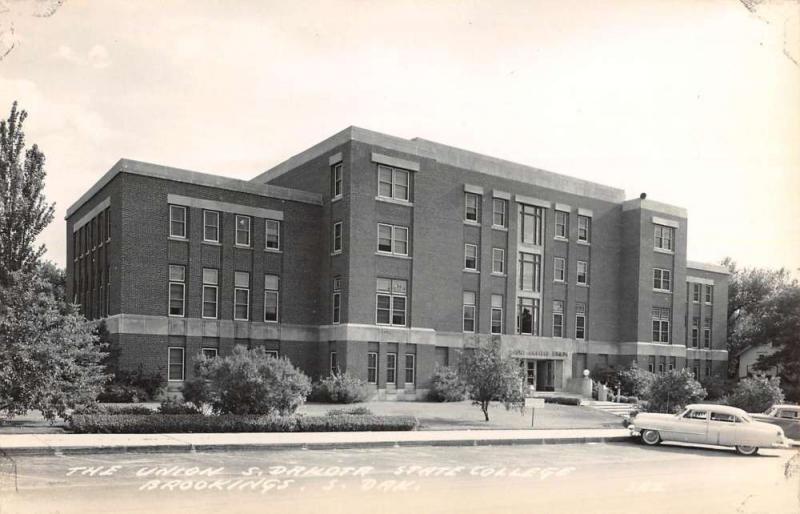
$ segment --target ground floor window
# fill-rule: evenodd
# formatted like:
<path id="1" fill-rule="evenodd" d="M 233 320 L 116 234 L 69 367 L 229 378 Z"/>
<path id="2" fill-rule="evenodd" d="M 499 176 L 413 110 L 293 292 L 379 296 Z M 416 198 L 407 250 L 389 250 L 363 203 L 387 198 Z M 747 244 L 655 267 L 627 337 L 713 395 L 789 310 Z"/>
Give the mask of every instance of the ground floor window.
<path id="1" fill-rule="evenodd" d="M 415 354 L 405 354 L 405 383 L 413 385 L 415 382 Z"/>
<path id="2" fill-rule="evenodd" d="M 387 353 L 387 364 L 386 377 L 387 385 L 392 384 L 396 384 L 397 358 L 397 353 Z"/>
<path id="3" fill-rule="evenodd" d="M 218 356 L 218 349 L 216 348 L 202 348 L 201 352 L 203 356 L 210 359 Z"/>
<path id="4" fill-rule="evenodd" d="M 561 338 L 563 335 L 564 302 L 560 300 L 553 300 L 553 337 Z"/>
<path id="5" fill-rule="evenodd" d="M 526 335 L 539 335 L 539 300 L 532 298 L 520 298 L 519 301 L 517 317 L 518 333 Z"/>
<path id="6" fill-rule="evenodd" d="M 491 322 L 491 334 L 502 334 L 503 314 L 503 295 L 492 295 Z"/>
<path id="7" fill-rule="evenodd" d="M 586 305 L 583 303 L 576 303 L 576 314 L 575 337 L 576 339 L 580 339 L 582 340 L 586 338 Z"/>
<path id="8" fill-rule="evenodd" d="M 168 350 L 168 381 L 184 381 L 184 348 L 180 347 L 170 347 Z"/>
<path id="9" fill-rule="evenodd" d="M 378 372 L 378 352 L 369 352 L 367 356 L 367 382 L 371 384 L 377 384 Z"/>
<path id="10" fill-rule="evenodd" d="M 665 343 L 669 343 L 670 339 L 670 325 L 671 309 L 655 307 L 652 310 L 652 338 L 653 342 Z"/>
<path id="11" fill-rule="evenodd" d="M 334 374 L 338 372 L 338 361 L 337 352 L 335 351 L 330 351 L 329 358 L 329 364 L 330 374 Z"/>

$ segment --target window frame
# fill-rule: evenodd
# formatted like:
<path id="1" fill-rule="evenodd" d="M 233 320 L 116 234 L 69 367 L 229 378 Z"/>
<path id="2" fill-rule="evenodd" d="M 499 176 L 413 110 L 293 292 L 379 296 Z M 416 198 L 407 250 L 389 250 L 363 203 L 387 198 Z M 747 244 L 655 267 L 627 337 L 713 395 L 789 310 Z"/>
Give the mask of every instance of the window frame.
<path id="1" fill-rule="evenodd" d="M 703 323 L 703 348 L 711 348 L 713 342 L 712 337 L 712 318 L 704 318 Z"/>
<path id="2" fill-rule="evenodd" d="M 541 303 L 539 299 L 525 296 L 519 296 L 517 303 L 517 333 L 520 335 L 526 335 L 539 336 L 541 332 L 540 326 L 541 322 Z M 529 306 L 531 309 L 531 332 L 524 332 L 522 329 L 522 314 L 523 308 Z"/>
<path id="3" fill-rule="evenodd" d="M 552 337 L 557 338 L 563 338 L 565 333 L 564 326 L 564 300 L 553 300 L 553 308 L 552 312 L 553 316 L 552 323 Z M 555 309 L 557 304 L 560 304 L 560 310 Z M 556 329 L 558 326 L 558 334 Z M 559 321 L 557 324 L 557 318 Z"/>
<path id="4" fill-rule="evenodd" d="M 702 298 L 702 284 L 697 282 L 692 283 L 692 303 L 697 303 L 699 304 Z"/>
<path id="5" fill-rule="evenodd" d="M 377 223 L 377 245 L 376 252 L 382 255 L 388 255 L 408 257 L 410 248 L 409 233 L 409 228 L 405 226 L 395 225 L 384 223 Z M 389 244 L 390 250 L 388 251 L 381 249 L 381 239 L 386 239 L 381 237 L 381 228 L 389 228 Z M 397 249 L 401 242 L 405 244 L 405 252 L 399 252 Z M 405 240 L 399 239 L 397 235 L 398 232 L 405 232 Z"/>
<path id="6" fill-rule="evenodd" d="M 505 248 L 492 247 L 492 273 L 494 274 L 505 275 Z M 500 268 L 499 271 L 495 265 L 499 262 L 500 264 Z M 500 259 L 497 258 L 499 251 Z"/>
<path id="7" fill-rule="evenodd" d="M 414 354 L 406 353 L 404 360 L 404 384 L 411 384 L 412 386 L 416 384 L 416 355 Z M 409 367 L 409 357 L 411 360 L 411 367 Z M 411 374 L 411 380 L 409 380 L 409 371 Z"/>
<path id="8" fill-rule="evenodd" d="M 397 352 L 386 352 L 386 385 L 397 385 Z M 393 366 L 390 366 L 390 361 L 393 361 Z M 390 377 L 392 378 L 390 381 Z"/>
<path id="9" fill-rule="evenodd" d="M 490 319 L 491 323 L 490 330 L 490 334 L 503 334 L 503 325 L 504 321 L 503 308 L 504 299 L 503 295 L 497 294 L 492 294 L 491 299 L 491 312 Z M 495 304 L 495 300 L 499 298 L 499 306 Z M 495 320 L 495 314 L 499 314 L 499 320 Z M 499 326 L 495 324 L 499 321 Z M 495 330 L 496 326 L 498 330 Z"/>
<path id="10" fill-rule="evenodd" d="M 220 221 L 221 217 L 219 211 L 204 209 L 203 212 L 203 242 L 214 243 L 220 243 Z M 216 239 L 211 239 L 207 238 L 207 231 L 211 226 L 216 232 Z M 208 215 L 216 215 L 216 225 L 210 225 L 208 222 Z"/>
<path id="11" fill-rule="evenodd" d="M 462 331 L 465 333 L 476 333 L 477 329 L 477 292 L 465 290 L 462 295 Z M 467 329 L 467 324 L 470 320 L 472 327 L 471 331 Z M 468 303 L 468 295 L 472 295 L 472 303 Z M 471 317 L 468 317 L 468 312 L 471 312 Z"/>
<path id="12" fill-rule="evenodd" d="M 264 274 L 264 323 L 280 323 L 280 276 L 273 274 Z M 275 313 L 275 319 L 267 319 L 267 295 L 274 295 Z M 267 287 L 267 277 L 275 277 L 277 281 L 277 288 L 273 289 Z"/>
<path id="13" fill-rule="evenodd" d="M 558 239 L 568 240 L 569 236 L 569 213 L 565 211 L 556 210 L 554 215 L 554 219 L 555 233 L 554 237 Z M 563 222 L 559 224 L 559 217 L 563 217 Z M 561 227 L 561 232 L 563 233 L 559 233 L 559 227 Z"/>
<path id="14" fill-rule="evenodd" d="M 554 257 L 554 275 L 553 279 L 555 283 L 556 282 L 562 283 L 566 282 L 566 258 L 562 257 Z M 558 273 L 560 269 L 561 277 L 559 279 Z M 561 264 L 560 268 L 558 264 L 560 262 Z"/>
<path id="15" fill-rule="evenodd" d="M 672 325 L 671 327 L 672 310 L 668 308 L 655 307 L 651 309 L 651 338 L 653 343 L 667 344 L 671 344 L 672 336 L 671 331 Z"/>
<path id="16" fill-rule="evenodd" d="M 250 294 L 251 286 L 250 281 L 251 277 L 249 272 L 234 272 L 234 285 L 233 308 L 233 321 L 250 321 Z M 247 301 L 245 305 L 246 307 L 246 317 L 244 318 L 237 317 L 237 307 L 243 305 L 238 301 L 237 294 L 239 292 L 245 292 Z M 248 288 L 236 286 L 236 281 L 235 279 L 236 273 L 247 273 L 248 277 Z"/>
<path id="17" fill-rule="evenodd" d="M 173 204 L 169 204 L 169 238 L 188 239 L 187 235 L 188 233 L 187 227 L 188 223 L 188 210 L 186 206 L 179 205 Z M 173 233 L 173 223 L 178 223 L 182 225 L 183 231 L 184 232 L 180 235 Z M 173 209 L 180 210 L 183 214 L 183 221 L 178 221 L 173 218 Z"/>
<path id="18" fill-rule="evenodd" d="M 214 268 L 203 268 L 202 285 L 202 296 L 201 317 L 204 319 L 218 319 L 219 315 L 219 270 Z M 214 304 L 215 310 L 213 318 L 206 316 L 205 307 L 208 302 L 206 300 L 206 288 L 214 288 Z M 205 275 L 206 270 L 212 271 L 212 270 L 216 272 L 217 279 L 215 283 L 207 282 Z"/>
<path id="19" fill-rule="evenodd" d="M 709 284 L 706 284 L 704 288 L 704 303 L 707 305 L 713 305 L 714 286 Z"/>
<path id="20" fill-rule="evenodd" d="M 665 251 L 674 252 L 674 227 L 671 227 L 654 223 L 654 248 Z M 665 234 L 669 234 L 669 236 L 665 238 Z M 668 244 L 664 245 L 666 241 Z"/>
<path id="21" fill-rule="evenodd" d="M 526 204 L 520 204 L 520 220 L 519 218 L 520 230 L 519 239 L 522 244 L 534 246 L 543 246 L 544 239 L 546 216 L 544 208 L 539 206 Z M 526 240 L 528 232 L 528 223 L 531 222 L 531 233 L 532 241 Z"/>
<path id="22" fill-rule="evenodd" d="M 581 285 L 588 286 L 589 266 L 587 261 L 578 260 L 576 263 L 576 284 Z M 581 265 L 584 265 L 583 281 L 581 281 Z"/>
<path id="23" fill-rule="evenodd" d="M 492 228 L 496 228 L 507 229 L 508 225 L 508 200 L 501 198 L 493 198 Z M 501 224 L 496 223 L 498 215 L 501 217 Z M 497 207 L 498 205 L 502 206 L 501 211 L 498 211 Z"/>
<path id="24" fill-rule="evenodd" d="M 578 231 L 577 238 L 577 242 L 590 243 L 591 241 L 591 217 L 579 214 L 577 216 Z M 582 221 L 583 221 L 586 226 L 582 227 Z"/>
<path id="25" fill-rule="evenodd" d="M 186 265 L 180 265 L 170 264 L 168 267 L 168 317 L 186 317 Z M 181 314 L 172 314 L 172 300 L 173 302 L 172 290 L 173 286 L 180 286 L 181 290 Z M 173 280 L 171 270 L 172 267 L 181 268 L 182 278 L 181 280 Z"/>
<path id="26" fill-rule="evenodd" d="M 477 193 L 465 192 L 464 195 L 464 221 L 467 223 L 473 223 L 477 224 L 480 223 L 480 213 L 481 195 Z M 470 198 L 474 199 L 475 203 L 474 210 L 475 208 L 475 218 L 471 219 L 469 216 L 469 208 L 470 210 L 469 201 Z"/>
<path id="27" fill-rule="evenodd" d="M 383 326 L 401 326 L 406 327 L 408 324 L 408 281 L 404 279 L 395 279 L 379 277 L 376 280 L 376 297 L 375 324 Z M 379 319 L 380 306 L 380 297 L 384 297 L 388 298 L 388 305 L 389 323 L 381 323 Z M 395 310 L 396 300 L 402 300 L 403 304 L 402 314 L 403 320 L 403 324 L 394 323 L 395 319 Z M 405 294 L 396 294 L 394 291 L 394 282 L 401 282 L 405 283 Z M 389 280 L 389 291 L 377 289 L 377 280 Z"/>
<path id="28" fill-rule="evenodd" d="M 653 290 L 659 292 L 672 293 L 672 270 L 661 268 L 653 268 Z M 664 286 L 666 282 L 667 287 Z"/>
<path id="29" fill-rule="evenodd" d="M 330 376 L 339 372 L 338 355 L 336 350 L 329 350 L 329 368 Z"/>
<path id="30" fill-rule="evenodd" d="M 377 384 L 379 376 L 379 352 L 367 352 L 367 384 Z M 374 373 L 374 378 L 370 380 L 370 372 Z"/>
<path id="31" fill-rule="evenodd" d="M 341 324 L 341 291 L 334 291 L 332 294 L 331 304 L 332 308 L 332 312 L 331 323 L 335 325 Z"/>
<path id="32" fill-rule="evenodd" d="M 343 163 L 339 162 L 331 166 L 331 173 L 332 177 L 331 188 L 331 199 L 336 200 L 342 197 L 343 193 Z"/>
<path id="33" fill-rule="evenodd" d="M 269 219 L 265 219 L 265 250 L 270 251 L 281 251 L 281 224 L 280 220 Z M 270 225 L 272 225 L 275 227 L 274 232 L 275 246 L 270 246 Z"/>
<path id="34" fill-rule="evenodd" d="M 472 271 L 478 271 L 478 245 L 470 243 L 464 243 L 464 269 Z M 474 266 L 472 267 L 468 266 L 468 261 L 469 257 L 468 252 L 468 248 L 474 248 Z"/>
<path id="35" fill-rule="evenodd" d="M 378 178 L 377 197 L 408 203 L 410 203 L 411 191 L 411 173 L 409 170 L 378 164 Z M 400 186 L 405 187 L 406 195 L 405 199 L 396 195 L 398 181 L 395 175 L 399 173 L 405 174 L 406 179 L 404 186 L 401 183 Z M 389 195 L 381 194 L 381 184 L 389 184 Z M 389 181 L 381 180 L 381 170 L 389 171 Z"/>
<path id="36" fill-rule="evenodd" d="M 168 346 L 168 367 L 167 365 L 168 376 L 167 378 L 168 382 L 181 382 L 185 380 L 185 347 Z M 181 368 L 180 378 L 172 378 L 172 366 L 178 364 L 173 364 L 172 359 L 172 350 L 180 350 L 181 358 L 180 364 Z"/>
<path id="37" fill-rule="evenodd" d="M 218 348 L 210 347 L 202 347 L 201 349 L 201 353 L 204 357 L 209 358 L 216 358 L 219 354 Z M 209 356 L 208 353 L 212 352 L 213 350 L 213 357 Z"/>
<path id="38" fill-rule="evenodd" d="M 575 317 L 576 321 L 575 328 L 575 340 L 586 340 L 586 334 L 587 330 L 586 321 L 586 304 L 581 302 L 576 303 L 576 313 Z"/>
<path id="39" fill-rule="evenodd" d="M 699 348 L 700 342 L 700 317 L 692 317 L 691 336 L 691 342 L 692 348 Z"/>
<path id="40" fill-rule="evenodd" d="M 234 242 L 236 247 L 251 248 L 252 239 L 251 235 L 252 229 L 252 217 L 245 215 L 235 214 L 235 235 Z M 247 219 L 247 227 L 246 231 L 239 228 L 239 219 Z M 247 233 L 247 244 L 240 243 L 239 238 L 240 233 Z"/>
<path id="41" fill-rule="evenodd" d="M 334 222 L 332 227 L 331 238 L 331 253 L 335 255 L 337 254 L 341 254 L 343 250 L 343 221 Z"/>
<path id="42" fill-rule="evenodd" d="M 541 293 L 542 289 L 542 255 L 537 253 L 525 252 L 520 251 L 519 254 L 519 269 L 518 286 L 520 291 Z M 530 284 L 526 283 L 526 275 L 525 271 L 528 266 L 530 267 Z M 529 285 L 532 287 L 526 287 Z"/>

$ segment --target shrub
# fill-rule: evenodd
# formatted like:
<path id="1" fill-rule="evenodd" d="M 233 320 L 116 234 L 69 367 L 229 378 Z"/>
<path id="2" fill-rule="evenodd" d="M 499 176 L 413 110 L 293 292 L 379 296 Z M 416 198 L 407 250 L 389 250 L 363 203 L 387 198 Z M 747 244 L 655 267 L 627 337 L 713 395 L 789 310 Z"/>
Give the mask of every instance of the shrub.
<path id="1" fill-rule="evenodd" d="M 296 430 L 300 432 L 341 432 L 364 431 L 403 431 L 414 430 L 417 426 L 417 419 L 412 416 L 391 416 L 357 415 L 341 415 L 337 416 L 297 416 L 296 421 Z"/>
<path id="2" fill-rule="evenodd" d="M 732 390 L 734 384 L 723 378 L 716 376 L 709 376 L 700 380 L 701 385 L 707 390 L 707 400 L 723 400 Z"/>
<path id="3" fill-rule="evenodd" d="M 778 377 L 768 378 L 761 376 L 757 376 L 753 378 L 746 378 L 740 381 L 729 396 L 726 399 L 726 403 L 732 406 L 740 408 L 748 412 L 760 413 L 765 411 L 773 405 L 784 402 L 784 395 L 780 388 L 780 380 Z"/>
<path id="4" fill-rule="evenodd" d="M 72 412 L 72 415 L 93 414 L 120 415 L 149 415 L 154 413 L 155 411 L 143 405 L 106 405 L 98 403 L 88 405 L 79 407 Z"/>
<path id="5" fill-rule="evenodd" d="M 315 401 L 330 403 L 341 403 L 346 404 L 362 402 L 366 400 L 369 395 L 366 384 L 364 381 L 348 372 L 334 372 L 329 376 L 322 379 L 320 383 L 316 384 L 313 396 Z"/>
<path id="6" fill-rule="evenodd" d="M 646 394 L 648 388 L 655 378 L 656 375 L 648 371 L 637 366 L 632 366 L 618 372 L 618 379 L 621 390 L 624 395 L 635 396 L 642 396 Z"/>
<path id="7" fill-rule="evenodd" d="M 702 400 L 706 396 L 706 392 L 689 370 L 683 369 L 679 371 L 673 370 L 660 375 L 656 375 L 647 392 L 648 406 L 648 411 L 670 413 L 678 412 L 686 405 Z"/>
<path id="8" fill-rule="evenodd" d="M 111 383 L 106 385 L 103 391 L 97 397 L 98 401 L 112 403 L 134 403 L 140 401 L 144 401 L 147 397 L 147 393 L 141 388 L 133 386 L 114 383 Z"/>
<path id="9" fill-rule="evenodd" d="M 595 381 L 603 384 L 612 389 L 616 389 L 620 382 L 618 370 L 613 367 L 603 366 L 598 366 L 594 368 L 591 376 Z"/>
<path id="10" fill-rule="evenodd" d="M 181 390 L 183 398 L 185 402 L 194 406 L 198 411 L 203 409 L 205 404 L 210 404 L 212 400 L 211 391 L 208 382 L 201 378 L 196 378 L 185 381 Z"/>
<path id="11" fill-rule="evenodd" d="M 128 403 L 142 401 L 151 401 L 160 396 L 166 386 L 166 378 L 160 371 L 154 372 L 145 372 L 141 364 L 136 370 L 117 369 L 113 371 L 113 377 L 98 397 L 98 401 L 113 403 Z"/>
<path id="12" fill-rule="evenodd" d="M 158 411 L 161 414 L 177 415 L 188 414 L 201 414 L 200 408 L 192 404 L 182 402 L 171 399 L 167 399 L 160 404 Z"/>
<path id="13" fill-rule="evenodd" d="M 565 405 L 579 406 L 581 404 L 581 400 L 578 398 L 571 397 L 553 396 L 545 397 L 545 403 L 549 403 Z"/>
<path id="14" fill-rule="evenodd" d="M 356 408 L 344 409 L 332 409 L 325 414 L 328 416 L 353 415 L 373 415 L 372 411 L 368 408 L 364 407 L 354 407 Z"/>
<path id="15" fill-rule="evenodd" d="M 437 363 L 434 368 L 429 395 L 430 400 L 441 402 L 454 402 L 466 400 L 467 393 L 466 386 L 459 376 L 456 368 L 446 366 L 442 366 Z"/>

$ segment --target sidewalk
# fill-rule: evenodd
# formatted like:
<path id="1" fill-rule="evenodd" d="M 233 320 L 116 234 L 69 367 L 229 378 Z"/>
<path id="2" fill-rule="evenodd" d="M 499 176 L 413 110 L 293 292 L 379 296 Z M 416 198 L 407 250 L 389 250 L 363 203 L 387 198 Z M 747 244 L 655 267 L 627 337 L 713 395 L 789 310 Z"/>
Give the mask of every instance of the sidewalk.
<path id="1" fill-rule="evenodd" d="M 628 429 L 561 429 L 557 430 L 462 430 L 440 431 L 373 432 L 275 433 L 163 434 L 16 434 L 0 435 L 0 453 L 7 456 L 24 455 L 131 453 L 214 451 L 302 449 L 333 449 L 408 446 L 467 446 L 492 445 L 558 444 L 629 441 L 631 437 Z"/>

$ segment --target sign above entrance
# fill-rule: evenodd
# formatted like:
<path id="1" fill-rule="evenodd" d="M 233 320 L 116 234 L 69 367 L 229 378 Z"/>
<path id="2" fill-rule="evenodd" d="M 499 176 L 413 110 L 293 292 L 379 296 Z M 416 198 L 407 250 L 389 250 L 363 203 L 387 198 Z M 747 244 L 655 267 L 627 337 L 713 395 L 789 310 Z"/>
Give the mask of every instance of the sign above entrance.
<path id="1" fill-rule="evenodd" d="M 565 359 L 569 356 L 567 352 L 554 350 L 532 350 L 528 351 L 520 350 L 516 350 L 511 353 L 512 357 L 535 359 L 539 358 L 548 359 Z"/>

